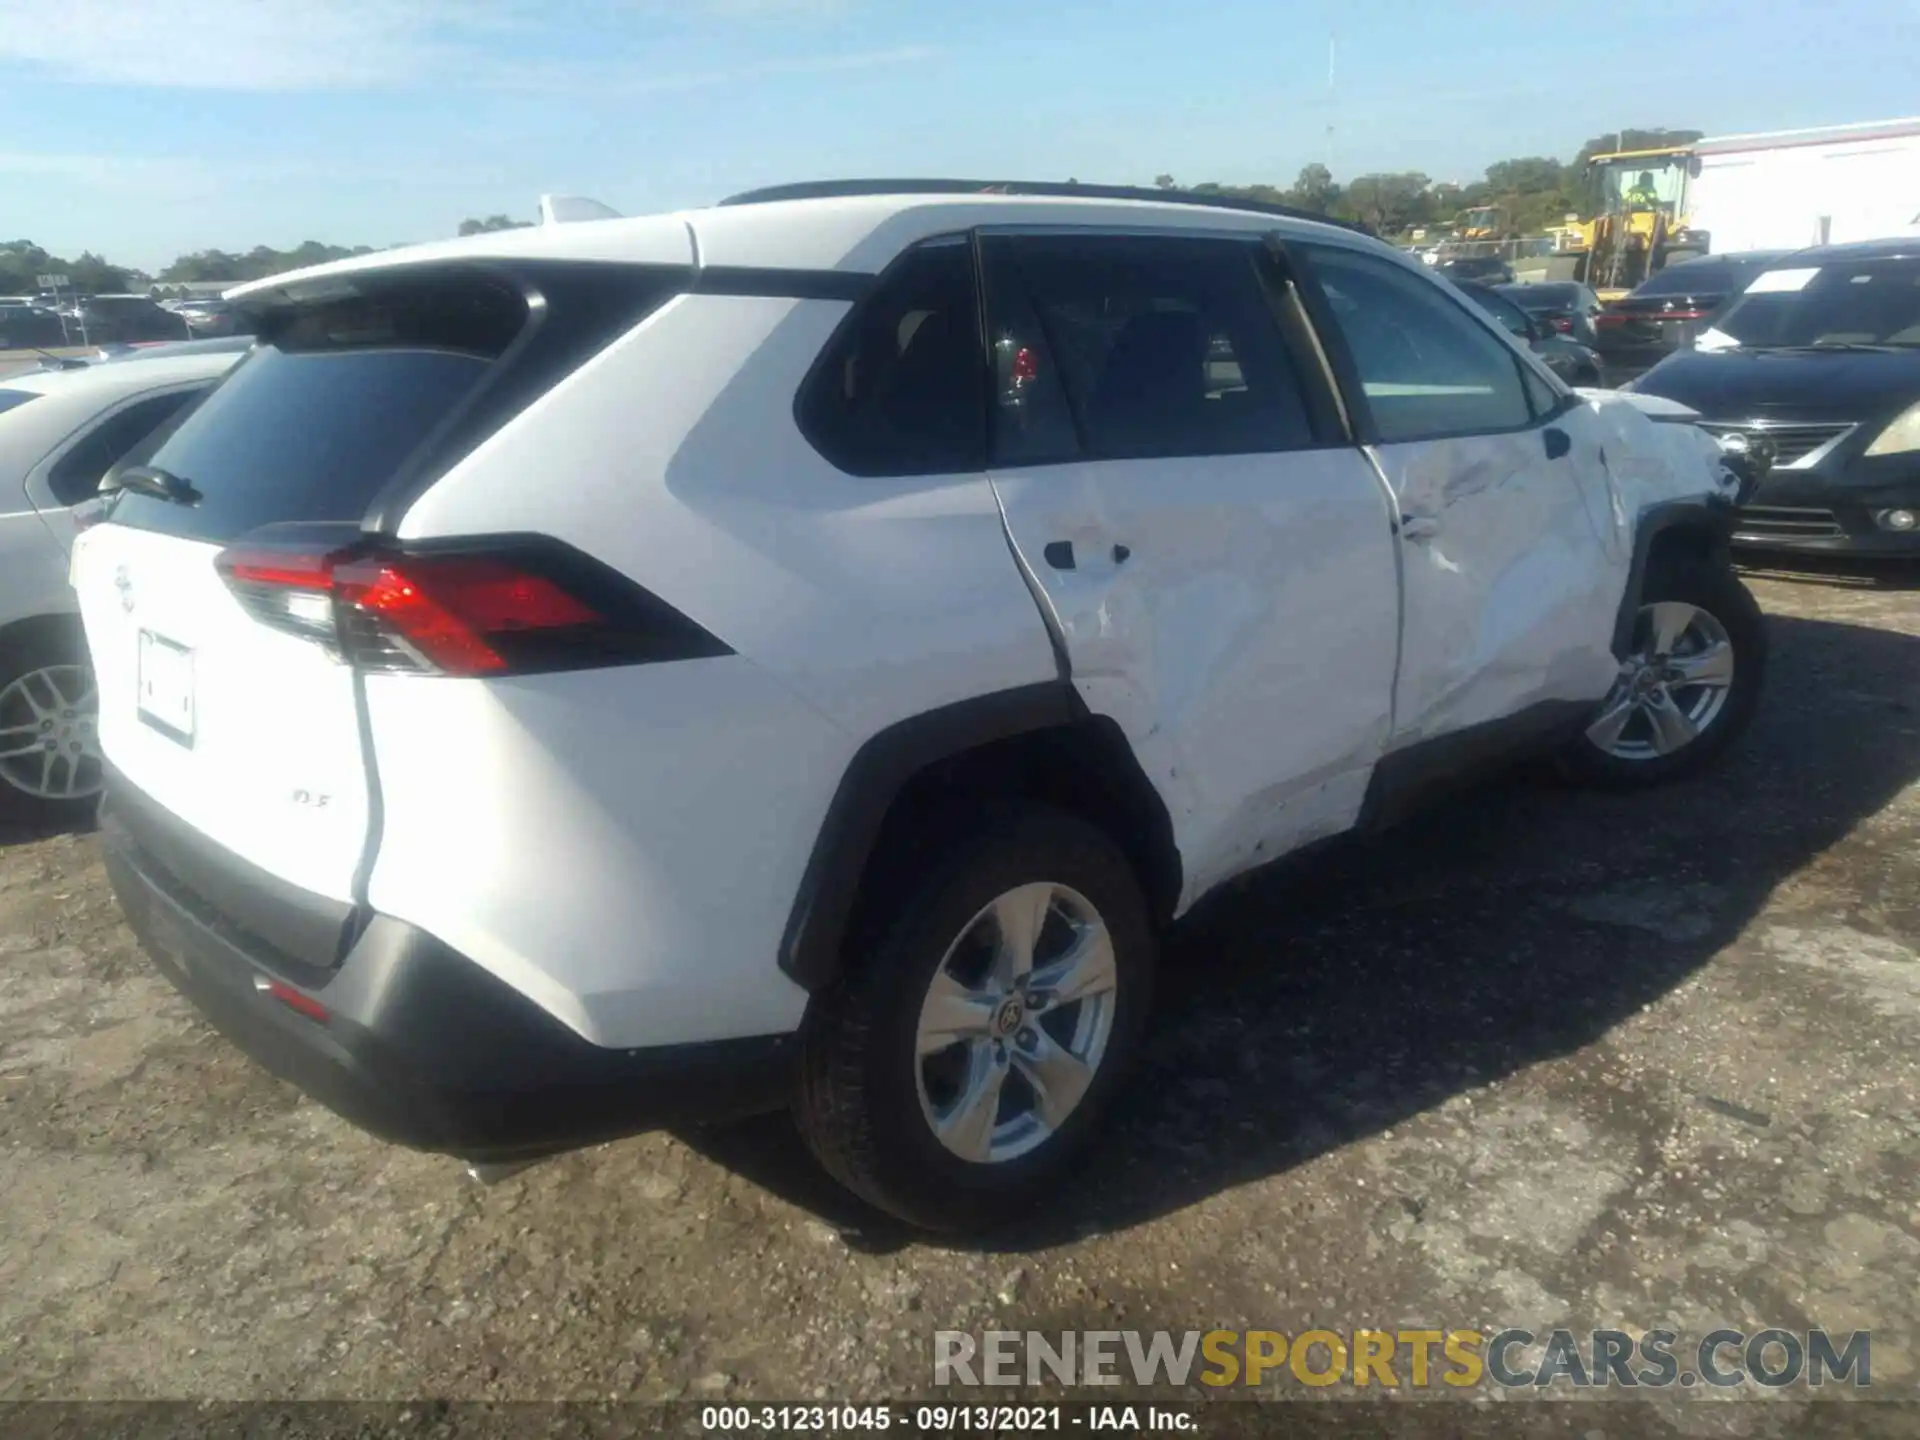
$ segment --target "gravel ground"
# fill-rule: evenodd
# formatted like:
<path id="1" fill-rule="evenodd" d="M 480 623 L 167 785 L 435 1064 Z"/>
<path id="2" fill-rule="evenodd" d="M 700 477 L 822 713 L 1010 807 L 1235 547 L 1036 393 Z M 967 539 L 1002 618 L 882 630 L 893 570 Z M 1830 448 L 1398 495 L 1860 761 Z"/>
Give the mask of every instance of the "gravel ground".
<path id="1" fill-rule="evenodd" d="M 1015 1233 L 960 1246 L 913 1237 L 842 1200 L 806 1163 L 784 1121 L 628 1141 L 541 1165 L 488 1190 L 467 1182 L 452 1161 L 382 1147 L 258 1071 L 206 1028 L 148 967 L 117 917 L 90 835 L 8 835 L 0 845 L 0 1398 L 854 1399 L 927 1393 L 934 1328 L 1473 1327 L 1872 1328 L 1875 1393 L 1920 1400 L 1920 1107 L 1914 1038 L 1920 1013 L 1920 573 L 1754 579 L 1771 621 L 1773 683 L 1751 735 L 1708 777 L 1644 797 L 1597 797 L 1519 779 L 1458 799 L 1387 838 L 1258 879 L 1211 903 L 1174 936 L 1150 1058 L 1081 1182 Z"/>

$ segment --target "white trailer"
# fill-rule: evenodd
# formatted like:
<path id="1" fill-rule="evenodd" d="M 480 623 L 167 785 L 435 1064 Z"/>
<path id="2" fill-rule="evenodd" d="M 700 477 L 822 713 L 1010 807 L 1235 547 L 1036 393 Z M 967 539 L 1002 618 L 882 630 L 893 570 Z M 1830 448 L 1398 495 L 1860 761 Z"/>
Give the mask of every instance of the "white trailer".
<path id="1" fill-rule="evenodd" d="M 1783 248 L 1920 234 L 1920 117 L 1860 124 L 1702 139 L 1693 149 L 1695 172 L 1687 188 L 1691 229 L 1708 233 L 1712 251 L 1719 254 L 1766 248 Z"/>

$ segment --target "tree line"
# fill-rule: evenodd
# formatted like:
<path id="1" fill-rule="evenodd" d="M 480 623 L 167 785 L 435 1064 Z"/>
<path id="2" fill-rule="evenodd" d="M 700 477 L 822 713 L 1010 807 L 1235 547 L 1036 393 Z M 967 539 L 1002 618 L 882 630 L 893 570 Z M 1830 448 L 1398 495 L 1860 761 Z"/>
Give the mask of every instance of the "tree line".
<path id="1" fill-rule="evenodd" d="M 1289 205 L 1316 213 L 1363 222 L 1384 235 L 1400 235 L 1416 227 L 1449 225 L 1463 209 L 1495 204 L 1504 211 L 1502 227 L 1516 234 L 1537 233 L 1571 213 L 1589 217 L 1601 203 L 1595 179 L 1587 174 L 1586 163 L 1596 153 L 1684 145 L 1701 138 L 1701 131 L 1655 127 L 1630 127 L 1588 140 L 1570 162 L 1538 156 L 1505 159 L 1488 166 L 1482 179 L 1463 184 L 1434 181 L 1419 171 L 1368 173 L 1339 183 L 1324 162 L 1305 165 L 1290 187 L 1271 184 L 1233 185 L 1210 181 L 1184 187 L 1169 173 L 1156 177 L 1159 188 Z M 136 292 L 178 283 L 237 283 L 342 258 L 371 253 L 377 247 L 332 245 L 310 240 L 286 251 L 262 245 L 245 252 L 206 250 L 180 256 L 155 275 L 116 264 L 90 251 L 70 260 L 55 256 L 26 239 L 0 244 L 0 294 L 33 294 L 40 288 L 36 277 L 50 273 L 67 274 L 74 290 L 84 293 Z M 522 227 L 532 222 L 496 214 L 462 220 L 457 233 L 463 236 Z"/>
<path id="2" fill-rule="evenodd" d="M 1156 177 L 1159 188 L 1283 204 L 1336 218 L 1361 221 L 1382 235 L 1398 235 L 1419 227 L 1449 225 L 1462 210 L 1494 204 L 1504 211 L 1502 227 L 1516 235 L 1539 233 L 1571 213 L 1589 218 L 1603 202 L 1597 178 L 1587 172 L 1587 162 L 1596 154 L 1686 145 L 1701 138 L 1703 131 L 1640 126 L 1589 139 L 1570 163 L 1540 155 L 1502 160 L 1488 166 L 1481 179 L 1464 184 L 1434 181 L 1419 171 L 1369 173 L 1340 184 L 1324 163 L 1304 166 L 1291 188 L 1260 184 L 1239 186 L 1208 182 L 1182 187 L 1170 173 Z"/>

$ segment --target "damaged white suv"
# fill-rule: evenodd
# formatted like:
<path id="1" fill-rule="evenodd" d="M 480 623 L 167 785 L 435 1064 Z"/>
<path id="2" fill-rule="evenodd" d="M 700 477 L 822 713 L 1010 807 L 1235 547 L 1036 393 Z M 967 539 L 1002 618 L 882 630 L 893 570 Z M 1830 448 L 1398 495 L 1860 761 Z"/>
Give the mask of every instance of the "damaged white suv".
<path id="1" fill-rule="evenodd" d="M 202 404 L 118 469 L 72 565 L 98 674 L 111 876 L 133 926 L 165 973 L 261 1062 L 379 1135 L 486 1163 L 506 1163 L 677 1121 L 789 1105 L 827 1169 L 874 1204 L 931 1227 L 985 1223 L 1053 1184 L 1107 1106 L 1149 1020 L 1157 932 L 1213 888 L 1316 839 L 1380 823 L 1479 767 L 1547 749 L 1595 782 L 1650 783 L 1705 761 L 1748 719 L 1762 681 L 1762 624 L 1725 558 L 1734 483 L 1691 425 L 1655 423 L 1627 398 L 1572 393 L 1444 281 L 1364 234 L 1286 213 L 1046 186 L 799 186 L 684 214 L 551 225 L 366 256 L 243 288 L 259 344 Z"/>

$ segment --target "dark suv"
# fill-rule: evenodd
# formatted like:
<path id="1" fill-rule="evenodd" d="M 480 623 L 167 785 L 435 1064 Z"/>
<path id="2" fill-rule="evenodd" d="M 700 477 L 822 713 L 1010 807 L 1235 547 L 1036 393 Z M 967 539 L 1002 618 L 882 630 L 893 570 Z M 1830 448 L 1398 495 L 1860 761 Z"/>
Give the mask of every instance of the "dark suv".
<path id="1" fill-rule="evenodd" d="M 1730 451 L 1771 451 L 1773 469 L 1741 513 L 1735 540 L 1748 546 L 1920 556 L 1920 238 L 1822 247 L 1796 252 L 1760 274 L 1691 352 L 1675 354 L 1641 377 L 1631 388 L 1690 405 Z"/>

